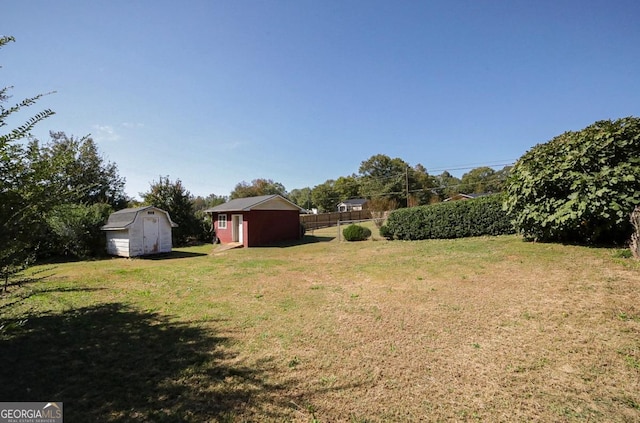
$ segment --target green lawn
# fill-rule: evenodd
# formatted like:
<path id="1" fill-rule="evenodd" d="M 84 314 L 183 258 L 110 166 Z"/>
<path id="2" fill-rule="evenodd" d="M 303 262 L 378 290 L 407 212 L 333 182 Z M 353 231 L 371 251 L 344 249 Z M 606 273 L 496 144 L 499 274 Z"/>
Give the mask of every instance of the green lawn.
<path id="1" fill-rule="evenodd" d="M 374 231 L 374 240 L 355 243 L 335 241 L 336 227 L 316 231 L 299 245 L 229 250 L 212 254 L 212 245 L 176 250 L 172 255 L 157 259 L 110 259 L 36 266 L 33 282 L 13 287 L 0 299 L 1 339 L 0 397 L 4 401 L 64 401 L 66 421 L 143 422 L 151 421 L 236 422 L 250 421 L 353 422 L 404 421 L 640 421 L 640 264 L 614 250 L 522 242 L 517 236 L 412 242 L 384 241 Z"/>

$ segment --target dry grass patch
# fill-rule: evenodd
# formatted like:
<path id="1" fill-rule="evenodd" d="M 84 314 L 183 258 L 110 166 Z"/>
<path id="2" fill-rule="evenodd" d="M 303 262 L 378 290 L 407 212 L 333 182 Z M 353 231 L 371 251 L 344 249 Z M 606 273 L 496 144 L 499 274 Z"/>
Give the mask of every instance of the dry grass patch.
<path id="1" fill-rule="evenodd" d="M 610 250 L 523 242 L 514 236 L 421 242 L 317 242 L 294 246 L 232 250 L 212 256 L 210 246 L 184 250 L 180 258 L 161 260 L 110 260 L 56 265 L 48 280 L 28 285 L 3 298 L 3 355 L 12 365 L 3 367 L 1 379 L 17 381 L 0 388 L 0 396 L 9 400 L 41 400 L 46 397 L 64 401 L 69 417 L 89 416 L 92 421 L 394 421 L 640 421 L 640 308 L 637 295 L 640 267 L 629 259 L 618 259 Z M 335 235 L 335 228 L 313 234 L 326 240 Z M 128 369 L 105 378 L 111 367 Z M 101 406 L 92 408 L 99 397 Z"/>

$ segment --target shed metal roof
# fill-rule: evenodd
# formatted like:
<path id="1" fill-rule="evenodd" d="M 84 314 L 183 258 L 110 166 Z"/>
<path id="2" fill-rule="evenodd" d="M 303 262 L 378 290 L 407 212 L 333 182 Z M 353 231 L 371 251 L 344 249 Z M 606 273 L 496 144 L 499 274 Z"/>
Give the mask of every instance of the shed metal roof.
<path id="1" fill-rule="evenodd" d="M 153 209 L 166 215 L 172 227 L 177 227 L 178 225 L 172 221 L 168 213 L 168 212 L 153 206 L 143 206 L 145 207 L 129 208 L 120 210 L 111 214 L 108 219 L 107 223 L 100 228 L 103 230 L 121 230 L 125 229 L 134 222 L 138 214 L 139 213 L 149 209 Z"/>
<path id="2" fill-rule="evenodd" d="M 269 195 L 241 198 L 231 200 L 225 203 L 206 210 L 203 212 L 210 213 L 228 212 L 239 211 L 249 211 L 258 208 L 262 210 L 267 210 L 271 209 L 276 210 L 283 210 L 283 204 L 286 209 L 297 210 L 302 210 L 302 208 L 283 197 L 277 194 Z M 278 207 L 271 208 L 270 205 L 278 205 Z"/>

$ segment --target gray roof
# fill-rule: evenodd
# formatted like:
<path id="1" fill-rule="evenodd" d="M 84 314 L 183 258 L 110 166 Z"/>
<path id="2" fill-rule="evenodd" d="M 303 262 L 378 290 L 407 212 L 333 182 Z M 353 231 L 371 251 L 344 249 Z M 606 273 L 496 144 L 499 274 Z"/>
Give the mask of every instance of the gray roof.
<path id="1" fill-rule="evenodd" d="M 339 203 L 342 204 L 361 205 L 363 205 L 369 200 L 365 199 L 349 199 Z"/>
<path id="2" fill-rule="evenodd" d="M 108 219 L 107 223 L 100 228 L 103 230 L 120 230 L 125 229 L 134 222 L 139 212 L 149 209 L 154 209 L 167 215 L 167 217 L 172 227 L 177 227 L 178 225 L 171 221 L 169 214 L 165 211 L 153 206 L 143 206 L 145 207 L 129 208 L 120 210 L 111 214 Z"/>
<path id="3" fill-rule="evenodd" d="M 302 210 L 301 208 L 278 194 L 274 194 L 272 195 L 267 195 L 234 199 L 222 204 L 206 210 L 203 212 L 210 213 L 242 211 L 249 211 L 258 206 L 264 206 L 260 208 L 267 211 L 269 202 L 276 201 L 279 203 L 286 202 L 294 209 Z M 277 210 L 281 208 L 273 208 Z"/>

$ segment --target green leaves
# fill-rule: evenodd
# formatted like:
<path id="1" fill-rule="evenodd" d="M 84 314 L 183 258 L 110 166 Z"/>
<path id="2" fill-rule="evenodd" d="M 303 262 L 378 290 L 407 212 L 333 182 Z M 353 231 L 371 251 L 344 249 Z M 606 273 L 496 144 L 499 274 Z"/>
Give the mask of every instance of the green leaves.
<path id="1" fill-rule="evenodd" d="M 405 240 L 438 239 L 456 238 L 487 235 L 498 235 L 514 233 L 513 227 L 506 213 L 503 209 L 503 195 L 498 194 L 470 200 L 447 202 L 430 205 L 396 210 L 391 213 L 383 231 L 386 237 Z"/>
<path id="2" fill-rule="evenodd" d="M 599 243 L 624 243 L 630 234 L 629 214 L 640 201 L 640 182 L 637 175 L 640 171 L 640 118 L 629 117 L 613 121 L 599 121 L 580 131 L 564 133 L 546 143 L 535 146 L 516 163 L 508 181 L 507 190 L 506 208 L 518 230 L 528 239 L 544 241 L 577 242 L 590 244 Z"/>

